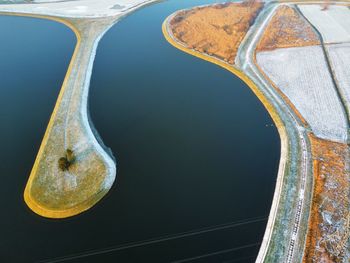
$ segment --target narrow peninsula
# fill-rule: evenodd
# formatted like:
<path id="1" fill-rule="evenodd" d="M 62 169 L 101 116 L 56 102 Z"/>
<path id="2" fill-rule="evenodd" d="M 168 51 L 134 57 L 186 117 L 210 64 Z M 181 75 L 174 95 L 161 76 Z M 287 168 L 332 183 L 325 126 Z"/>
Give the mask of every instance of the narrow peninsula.
<path id="1" fill-rule="evenodd" d="M 0 5 L 0 15 L 27 16 L 53 20 L 65 24 L 73 30 L 77 39 L 76 47 L 67 72 L 58 98 L 24 192 L 24 198 L 27 205 L 36 213 L 44 217 L 53 218 L 63 218 L 76 215 L 92 207 L 111 189 L 116 176 L 116 162 L 111 153 L 104 145 L 89 120 L 88 105 L 88 96 L 91 74 L 96 51 L 99 41 L 106 31 L 123 17 L 141 7 L 154 2 L 150 0 L 116 1 L 103 0 L 99 1 L 80 0 L 76 1 L 36 1 L 32 3 L 6 4 Z"/>

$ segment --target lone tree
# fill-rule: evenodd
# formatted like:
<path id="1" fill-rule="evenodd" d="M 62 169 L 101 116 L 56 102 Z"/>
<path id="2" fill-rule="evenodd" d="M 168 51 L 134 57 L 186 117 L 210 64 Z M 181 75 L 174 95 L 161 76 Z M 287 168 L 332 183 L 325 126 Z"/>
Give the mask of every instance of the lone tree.
<path id="1" fill-rule="evenodd" d="M 70 169 L 68 168 L 74 163 L 76 159 L 74 153 L 71 149 L 67 149 L 65 153 L 65 157 L 61 157 L 58 161 L 58 165 L 60 170 L 62 171 L 66 171 Z"/>
<path id="2" fill-rule="evenodd" d="M 75 160 L 75 156 L 72 150 L 68 149 L 66 151 L 66 157 L 68 161 L 68 162 L 73 163 Z"/>

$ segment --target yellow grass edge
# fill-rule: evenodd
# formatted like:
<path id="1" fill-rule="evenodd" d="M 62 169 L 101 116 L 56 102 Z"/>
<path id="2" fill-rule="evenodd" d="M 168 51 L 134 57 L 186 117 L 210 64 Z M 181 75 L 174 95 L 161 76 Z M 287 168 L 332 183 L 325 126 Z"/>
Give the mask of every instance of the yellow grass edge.
<path id="1" fill-rule="evenodd" d="M 79 30 L 75 27 L 71 23 L 64 19 L 56 17 L 26 14 L 25 16 L 47 19 L 55 21 L 63 24 L 70 28 L 74 33 L 76 37 L 76 43 L 74 51 L 66 74 L 60 91 L 52 113 L 47 127 L 35 161 L 27 183 L 24 192 L 24 199 L 29 208 L 38 215 L 49 218 L 63 218 L 72 216 L 82 212 L 88 209 L 90 207 L 74 207 L 70 209 L 64 210 L 50 210 L 43 207 L 38 204 L 32 197 L 30 193 L 33 181 L 37 172 L 40 160 L 48 140 L 49 135 L 54 123 L 55 118 L 60 105 L 67 86 L 68 79 L 71 73 L 74 62 L 81 44 L 81 36 Z M 24 16 L 21 14 L 17 14 L 15 15 Z"/>
<path id="2" fill-rule="evenodd" d="M 231 65 L 216 58 L 208 55 L 203 54 L 194 50 L 190 49 L 179 43 L 169 34 L 167 24 L 174 15 L 170 15 L 162 24 L 162 31 L 165 38 L 171 45 L 184 52 L 217 65 L 227 70 L 242 80 L 252 91 L 256 95 L 268 112 L 276 126 L 281 140 L 281 154 L 279 167 L 273 200 L 270 211 L 269 218 L 257 260 L 257 262 L 264 262 L 265 257 L 269 248 L 276 219 L 283 186 L 284 177 L 285 177 L 284 167 L 288 158 L 289 154 L 288 155 L 289 142 L 287 130 L 279 114 L 275 108 L 253 81 L 245 73 Z"/>
<path id="3" fill-rule="evenodd" d="M 170 17 L 169 17 L 162 23 L 162 31 L 165 38 L 169 43 L 178 49 L 184 52 L 207 61 L 217 65 L 229 71 L 235 75 L 248 85 L 249 87 L 262 103 L 272 118 L 278 130 L 281 137 L 285 132 L 285 127 L 279 115 L 273 106 L 265 96 L 251 79 L 245 74 L 240 70 L 231 65 L 216 58 L 208 55 L 203 54 L 192 49 L 186 47 L 174 40 L 172 36 L 169 33 L 167 29 L 167 24 Z"/>
<path id="4" fill-rule="evenodd" d="M 76 37 L 76 43 L 74 51 L 66 74 L 61 88 L 56 102 L 47 127 L 41 144 L 32 169 L 23 194 L 24 200 L 28 207 L 35 213 L 41 216 L 49 218 L 64 218 L 76 215 L 90 208 L 100 200 L 105 193 L 105 191 L 98 193 L 96 197 L 95 195 L 93 200 L 89 199 L 78 206 L 63 210 L 53 210 L 47 209 L 41 206 L 31 197 L 30 191 L 34 179 L 38 169 L 40 159 L 46 146 L 51 129 L 52 129 L 57 112 L 67 86 L 68 79 L 71 73 L 73 65 L 80 47 L 81 41 L 81 36 L 79 30 L 71 23 L 67 20 L 63 18 L 51 16 L 40 15 L 21 13 L 16 13 L 0 12 L 0 15 L 14 16 L 27 17 L 31 17 L 35 18 L 46 19 L 58 22 L 65 25 L 71 29 L 74 33 Z"/>

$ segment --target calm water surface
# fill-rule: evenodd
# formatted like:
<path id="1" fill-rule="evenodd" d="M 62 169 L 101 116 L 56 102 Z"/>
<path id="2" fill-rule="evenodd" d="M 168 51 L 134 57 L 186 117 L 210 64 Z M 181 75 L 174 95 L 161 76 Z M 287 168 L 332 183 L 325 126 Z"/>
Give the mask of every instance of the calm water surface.
<path id="1" fill-rule="evenodd" d="M 216 66 L 178 51 L 165 41 L 161 32 L 161 24 L 168 15 L 179 9 L 216 1 L 191 1 L 171 0 L 147 7 L 127 17 L 105 35 L 99 46 L 92 77 L 90 103 L 91 117 L 105 144 L 111 148 L 118 162 L 117 182 L 105 199 L 89 211 L 71 219 L 59 220 L 46 220 L 30 212 L 22 201 L 22 192 L 37 152 L 74 47 L 75 38 L 71 32 L 63 26 L 52 22 L 26 18 L 0 17 L 1 40 L 0 45 L 1 94 L 0 98 L 1 142 L 1 172 L 3 187 L 0 201 L 3 208 L 0 223 L 3 227 L 0 240 L 0 256 L 11 262 L 35 262 L 59 257 L 66 262 L 166 262 L 185 259 L 191 262 L 254 262 L 264 230 L 270 207 L 277 173 L 280 147 L 278 135 L 270 117 L 246 85 L 232 74 Z M 249 224 L 236 224 L 248 219 L 258 219 Z M 79 257 L 89 250 L 89 257 Z M 108 254 L 98 251 L 108 248 Z"/>

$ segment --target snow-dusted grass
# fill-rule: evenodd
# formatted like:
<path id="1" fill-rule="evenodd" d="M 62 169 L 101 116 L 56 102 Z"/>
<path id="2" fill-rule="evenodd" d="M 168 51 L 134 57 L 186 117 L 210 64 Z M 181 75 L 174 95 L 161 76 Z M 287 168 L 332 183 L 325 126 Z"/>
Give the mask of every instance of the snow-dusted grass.
<path id="1" fill-rule="evenodd" d="M 345 115 L 328 70 L 321 47 L 317 46 L 312 46 L 308 47 L 304 47 L 277 49 L 273 51 L 261 52 L 257 54 L 257 61 L 259 65 L 266 74 L 291 101 L 309 124 L 316 136 L 334 141 L 345 142 L 347 138 L 347 123 Z"/>
<path id="2" fill-rule="evenodd" d="M 330 60 L 332 67 L 334 73 L 337 80 L 338 86 L 339 89 L 344 98 L 346 103 L 346 107 L 350 110 L 350 43 L 346 43 L 342 44 L 337 44 L 327 45 L 326 47 L 328 51 Z"/>
<path id="3" fill-rule="evenodd" d="M 318 30 L 322 35 L 324 39 L 325 43 L 335 43 L 350 42 L 350 11 L 348 7 L 344 6 L 331 6 L 328 10 L 322 11 L 322 7 L 319 5 L 299 5 L 300 9 L 305 16 Z"/>
<path id="4" fill-rule="evenodd" d="M 57 2 L 55 1 L 50 1 L 36 1 L 36 4 L 8 4 L 0 5 L 0 12 L 9 12 L 24 13 L 46 15 L 58 16 L 65 17 L 93 17 L 114 16 L 121 15 L 129 9 L 142 4 L 153 1 L 147 0 L 86 0 L 64 1 Z"/>

